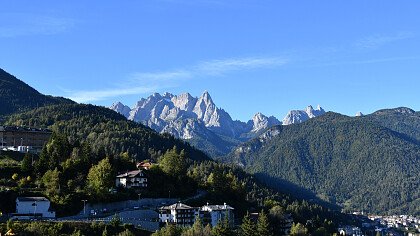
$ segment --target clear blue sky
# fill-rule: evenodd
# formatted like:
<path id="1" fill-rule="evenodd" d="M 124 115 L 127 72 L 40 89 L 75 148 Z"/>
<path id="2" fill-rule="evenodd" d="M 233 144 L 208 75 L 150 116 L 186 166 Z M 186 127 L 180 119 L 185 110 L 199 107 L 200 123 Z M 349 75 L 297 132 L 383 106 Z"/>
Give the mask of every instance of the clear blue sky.
<path id="1" fill-rule="evenodd" d="M 382 108 L 406 106 L 420 111 L 420 1 L 363 0 L 341 1 L 214 0 L 152 0 L 130 1 L 3 1 L 0 10 L 0 67 L 20 78 L 43 93 L 68 97 L 77 101 L 108 106 L 117 100 L 131 106 L 142 97 L 148 96 L 154 92 L 189 93 L 198 97 L 204 90 L 208 90 L 216 104 L 229 112 L 236 119 L 247 120 L 258 111 L 281 119 L 289 109 L 302 109 L 308 105 L 321 105 L 327 110 L 353 115 L 358 111 L 369 113 Z"/>

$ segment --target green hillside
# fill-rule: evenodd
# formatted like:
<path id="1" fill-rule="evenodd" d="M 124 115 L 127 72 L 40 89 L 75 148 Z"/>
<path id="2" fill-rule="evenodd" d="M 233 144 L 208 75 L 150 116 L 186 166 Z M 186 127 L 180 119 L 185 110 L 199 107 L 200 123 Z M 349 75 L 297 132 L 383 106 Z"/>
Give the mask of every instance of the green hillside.
<path id="1" fill-rule="evenodd" d="M 264 142 L 259 139 L 255 139 L 241 146 L 224 159 L 225 161 L 234 162 L 243 166 L 249 171 L 256 174 L 270 185 L 279 188 L 289 188 L 294 186 L 298 190 L 303 188 L 312 192 L 322 199 L 342 206 L 348 210 L 362 210 L 379 213 L 392 212 L 420 214 L 420 146 L 418 141 L 405 134 L 399 133 L 379 125 L 377 121 L 368 117 L 357 117 L 353 118 L 334 113 L 328 113 L 323 116 L 315 118 L 301 124 L 272 128 L 280 133 L 276 137 Z"/>
<path id="2" fill-rule="evenodd" d="M 419 141 L 420 141 L 420 112 L 415 112 L 414 110 L 403 107 L 392 109 L 385 109 L 377 111 L 370 115 L 361 118 L 366 120 L 370 120 L 374 121 L 383 126 L 400 133 L 405 134 L 410 137 Z"/>
<path id="3" fill-rule="evenodd" d="M 48 96 L 42 94 L 22 81 L 18 79 L 12 75 L 1 69 L 0 70 L 0 117 L 6 115 L 27 110 L 34 108 L 41 107 L 47 105 L 67 103 L 73 103 L 73 101 L 64 98 Z"/>
<path id="4" fill-rule="evenodd" d="M 92 105 L 76 104 L 64 104 L 44 107 L 21 113 L 10 116 L 5 124 L 14 125 L 36 127 L 47 127 L 58 133 L 66 135 L 71 143 L 87 141 L 95 153 L 104 156 L 116 156 L 126 152 L 132 157 L 141 160 L 150 158 L 155 159 L 167 150 L 175 146 L 180 149 L 185 149 L 190 155 L 193 160 L 209 160 L 209 158 L 202 152 L 192 147 L 187 143 L 180 140 L 176 139 L 169 135 L 161 135 L 157 133 L 149 128 L 135 122 L 127 121 L 125 117 L 107 108 Z"/>

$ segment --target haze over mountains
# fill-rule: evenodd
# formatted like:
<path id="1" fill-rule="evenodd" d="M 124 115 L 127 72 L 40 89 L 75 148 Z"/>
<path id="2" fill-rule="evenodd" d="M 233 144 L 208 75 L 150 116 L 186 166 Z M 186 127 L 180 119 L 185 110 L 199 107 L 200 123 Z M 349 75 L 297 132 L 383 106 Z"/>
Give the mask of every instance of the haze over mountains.
<path id="1" fill-rule="evenodd" d="M 119 102 L 115 103 L 109 108 L 120 113 L 129 119 L 146 125 L 162 133 L 169 133 L 178 138 L 187 140 L 197 147 L 207 152 L 212 156 L 218 156 L 226 154 L 235 146 L 243 142 L 255 137 L 266 129 L 276 125 L 282 124 L 286 125 L 304 122 L 309 119 L 326 113 L 319 105 L 315 110 L 312 106 L 308 106 L 305 110 L 294 110 L 289 112 L 281 123 L 274 115 L 269 117 L 259 112 L 254 115 L 249 121 L 245 122 L 234 120 L 231 117 L 226 111 L 216 106 L 209 93 L 206 91 L 199 97 L 194 97 L 187 93 L 176 95 L 165 93 L 163 95 L 156 93 L 137 102 L 135 106 L 131 108 Z"/>

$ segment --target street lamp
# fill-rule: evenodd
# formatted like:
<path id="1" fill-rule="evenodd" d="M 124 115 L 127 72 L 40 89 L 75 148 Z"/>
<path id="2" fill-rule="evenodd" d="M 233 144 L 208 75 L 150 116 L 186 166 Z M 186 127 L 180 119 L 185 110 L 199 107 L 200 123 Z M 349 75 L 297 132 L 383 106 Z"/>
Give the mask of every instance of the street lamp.
<path id="1" fill-rule="evenodd" d="M 86 215 L 86 204 L 87 200 L 80 200 L 83 201 L 84 205 L 84 215 Z"/>
<path id="2" fill-rule="evenodd" d="M 37 204 L 37 200 L 35 200 L 33 204 L 34 206 L 34 218 L 36 218 L 36 212 Z"/>

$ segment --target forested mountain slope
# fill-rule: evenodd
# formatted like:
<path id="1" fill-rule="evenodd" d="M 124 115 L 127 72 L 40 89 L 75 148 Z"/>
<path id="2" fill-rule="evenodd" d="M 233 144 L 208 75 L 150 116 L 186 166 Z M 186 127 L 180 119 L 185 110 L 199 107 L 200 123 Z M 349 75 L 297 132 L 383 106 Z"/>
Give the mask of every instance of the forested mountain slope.
<path id="1" fill-rule="evenodd" d="M 258 175 L 270 185 L 278 188 L 295 186 L 312 191 L 324 200 L 341 205 L 350 210 L 362 210 L 379 213 L 392 212 L 419 213 L 420 205 L 420 146 L 418 141 L 407 135 L 382 126 L 376 121 L 367 117 L 349 117 L 330 112 L 323 116 L 315 118 L 301 124 L 278 127 L 274 127 L 267 132 L 276 133 L 268 138 L 262 138 L 265 134 L 239 147 L 224 159 L 242 165 L 249 171 Z"/>
<path id="2" fill-rule="evenodd" d="M 130 156 L 139 160 L 151 158 L 156 158 L 166 151 L 175 146 L 188 152 L 193 160 L 210 160 L 205 154 L 192 147 L 185 142 L 168 135 L 161 135 L 151 129 L 133 121 L 129 121 L 123 116 L 107 108 L 92 105 L 76 104 L 64 104 L 39 108 L 23 113 L 11 115 L 6 123 L 10 125 L 18 125 L 34 127 L 48 127 L 57 132 L 68 136 L 70 142 L 76 142 L 87 141 L 90 145 L 93 151 L 98 154 L 115 156 L 127 151 Z"/>
<path id="3" fill-rule="evenodd" d="M 374 121 L 381 125 L 397 132 L 405 134 L 414 139 L 420 141 L 420 112 L 416 112 L 411 109 L 403 107 L 391 109 L 385 109 L 377 111 L 369 115 L 362 117 L 363 119 L 368 120 Z"/>
<path id="4" fill-rule="evenodd" d="M 0 70 L 0 117 L 4 115 L 11 114 L 16 112 L 28 110 L 33 108 L 40 107 L 47 105 L 67 103 L 74 103 L 71 100 L 63 98 L 44 95 L 40 93 L 36 90 L 17 78 L 12 75 L 1 69 Z"/>

